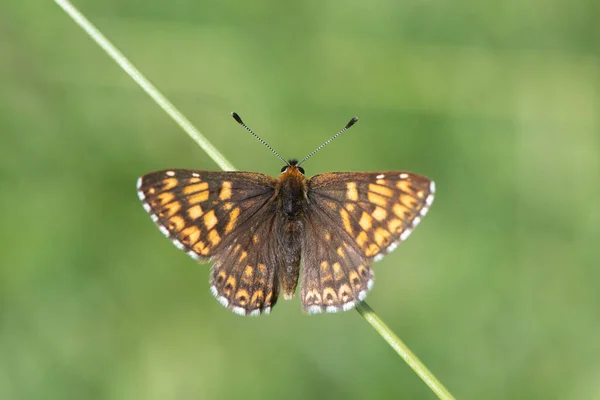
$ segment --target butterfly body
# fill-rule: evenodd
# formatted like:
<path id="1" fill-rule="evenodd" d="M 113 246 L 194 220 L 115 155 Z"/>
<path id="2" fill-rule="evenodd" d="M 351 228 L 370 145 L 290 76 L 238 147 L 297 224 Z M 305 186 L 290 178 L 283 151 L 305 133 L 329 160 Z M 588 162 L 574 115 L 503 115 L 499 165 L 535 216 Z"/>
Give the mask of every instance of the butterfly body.
<path id="1" fill-rule="evenodd" d="M 306 204 L 307 180 L 297 167 L 291 165 L 283 171 L 276 181 L 275 191 L 274 196 L 275 196 L 276 212 L 279 216 L 277 225 L 280 231 L 277 236 L 281 239 L 281 247 L 284 260 L 279 274 L 282 278 L 282 286 L 284 298 L 289 299 L 293 298 L 297 285 L 300 271 L 301 251 L 301 239 L 303 235 L 304 226 L 303 221 L 305 213 Z"/>
<path id="2" fill-rule="evenodd" d="M 298 222 L 302 217 L 305 211 L 307 195 L 307 180 L 296 166 L 291 165 L 285 169 L 277 180 L 276 187 L 276 191 L 277 201 L 283 216 L 291 222 Z"/>
<path id="3" fill-rule="evenodd" d="M 211 291 L 221 304 L 240 315 L 257 315 L 269 313 L 276 302 L 281 290 L 285 299 L 294 297 L 299 278 L 301 282 L 300 294 L 303 310 L 309 314 L 349 310 L 365 298 L 375 281 L 371 265 L 396 247 L 398 243 L 406 239 L 427 212 L 433 200 L 435 185 L 429 178 L 408 172 L 396 171 L 366 173 L 362 172 L 337 172 L 320 174 L 307 179 L 302 168 L 293 161 L 285 166 L 278 178 L 251 172 L 223 172 L 180 170 L 167 170 L 150 173 L 138 179 L 138 194 L 146 210 L 162 232 L 179 248 L 198 261 L 211 261 Z"/>

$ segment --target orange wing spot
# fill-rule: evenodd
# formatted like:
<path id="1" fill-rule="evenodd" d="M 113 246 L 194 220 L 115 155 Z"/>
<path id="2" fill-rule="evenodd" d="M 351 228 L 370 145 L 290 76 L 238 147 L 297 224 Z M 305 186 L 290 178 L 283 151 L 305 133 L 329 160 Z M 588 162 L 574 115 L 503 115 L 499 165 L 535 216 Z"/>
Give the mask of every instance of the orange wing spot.
<path id="1" fill-rule="evenodd" d="M 249 282 L 250 282 L 251 284 L 254 273 L 254 269 L 252 266 L 248 265 L 247 265 L 244 270 L 243 279 L 244 281 Z"/>
<path id="2" fill-rule="evenodd" d="M 341 285 L 339 290 L 338 292 L 338 296 L 344 303 L 348 302 L 351 298 L 352 294 L 352 290 L 348 284 L 344 284 L 342 285 Z"/>
<path id="3" fill-rule="evenodd" d="M 365 251 L 365 255 L 368 257 L 372 257 L 376 255 L 380 252 L 381 249 L 374 243 L 371 243 Z"/>
<path id="4" fill-rule="evenodd" d="M 369 270 L 364 265 L 360 265 L 357 269 L 359 274 L 364 278 L 370 277 L 369 276 Z"/>
<path id="5" fill-rule="evenodd" d="M 382 228 L 379 228 L 375 230 L 374 237 L 377 244 L 380 248 L 384 246 L 387 246 L 390 242 L 389 237 L 390 239 L 391 233 L 386 230 Z"/>
<path id="6" fill-rule="evenodd" d="M 230 199 L 232 194 L 231 190 L 232 186 L 232 183 L 228 181 L 223 181 L 222 184 L 221 190 L 219 196 L 220 200 L 226 200 Z"/>
<path id="7" fill-rule="evenodd" d="M 388 230 L 393 233 L 397 234 L 398 233 L 402 230 L 403 224 L 401 220 L 395 218 L 388 222 Z"/>
<path id="8" fill-rule="evenodd" d="M 329 208 L 335 211 L 338 207 L 337 203 L 330 200 L 323 200 L 323 203 Z"/>
<path id="9" fill-rule="evenodd" d="M 185 221 L 181 216 L 177 215 L 172 217 L 169 220 L 169 230 L 172 231 L 178 232 L 182 230 L 185 226 Z"/>
<path id="10" fill-rule="evenodd" d="M 383 208 L 378 206 L 375 209 L 372 213 L 373 219 L 374 217 L 377 221 L 381 221 L 384 220 L 387 216 L 387 211 Z"/>
<path id="11" fill-rule="evenodd" d="M 226 202 L 225 204 L 224 202 L 222 206 L 225 211 L 228 211 L 232 209 L 234 205 L 234 204 L 230 202 Z"/>
<path id="12" fill-rule="evenodd" d="M 266 296 L 264 303 L 264 306 L 270 306 L 272 303 L 273 292 L 269 292 Z"/>
<path id="13" fill-rule="evenodd" d="M 242 262 L 247 257 L 247 253 L 246 251 L 242 251 L 240 256 L 238 260 L 238 262 Z"/>
<path id="14" fill-rule="evenodd" d="M 325 235 L 324 236 L 327 241 L 331 240 L 331 236 L 329 232 L 325 232 Z"/>
<path id="15" fill-rule="evenodd" d="M 367 240 L 367 234 L 365 231 L 361 231 L 355 239 L 357 244 L 361 247 L 363 247 L 365 244 Z"/>
<path id="16" fill-rule="evenodd" d="M 263 290 L 257 289 L 253 294 L 251 299 L 250 304 L 258 308 L 262 306 L 264 302 L 264 294 Z"/>
<path id="17" fill-rule="evenodd" d="M 218 220 L 216 216 L 215 215 L 214 210 L 210 211 L 204 215 L 203 220 L 204 220 L 204 224 L 207 230 L 210 230 L 217 224 Z"/>
<path id="18" fill-rule="evenodd" d="M 401 180 L 396 183 L 396 187 L 402 191 L 408 193 L 413 192 L 413 190 L 410 185 L 410 182 L 406 180 Z"/>
<path id="19" fill-rule="evenodd" d="M 228 298 L 234 292 L 236 287 L 237 287 L 237 281 L 233 276 L 229 276 L 225 282 L 225 286 L 223 286 L 223 292 Z"/>
<path id="20" fill-rule="evenodd" d="M 418 198 L 423 199 L 425 195 L 424 193 L 425 192 L 421 190 L 417 192 L 416 195 Z"/>
<path id="21" fill-rule="evenodd" d="M 240 213 L 240 209 L 241 208 L 237 207 L 236 208 L 232 210 L 229 214 L 229 221 L 225 228 L 225 233 L 227 233 L 231 232 L 234 228 L 237 222 L 238 217 Z"/>
<path id="22" fill-rule="evenodd" d="M 338 247 L 337 250 L 337 254 L 343 259 L 345 258 L 345 254 L 343 249 L 342 247 Z"/>
<path id="23" fill-rule="evenodd" d="M 321 263 L 321 280 L 322 282 L 329 281 L 333 280 L 333 277 L 329 268 L 329 264 L 326 260 Z"/>
<path id="24" fill-rule="evenodd" d="M 363 210 L 363 212 L 360 219 L 359 224 L 363 230 L 367 231 L 368 230 L 372 227 L 372 217 L 365 212 Z"/>
<path id="25" fill-rule="evenodd" d="M 207 190 L 209 186 L 207 182 L 203 182 L 199 183 L 190 185 L 184 187 L 182 191 L 184 195 L 189 195 Z"/>
<path id="26" fill-rule="evenodd" d="M 198 183 L 202 181 L 199 177 L 193 177 L 189 178 L 189 183 L 196 184 L 194 183 Z"/>
<path id="27" fill-rule="evenodd" d="M 346 199 L 353 201 L 357 201 L 358 199 L 358 195 L 356 182 L 348 182 L 347 185 Z"/>
<path id="28" fill-rule="evenodd" d="M 224 271 L 220 271 L 217 275 L 216 279 L 215 277 L 216 283 L 221 284 L 224 282 L 227 276 L 227 275 Z"/>
<path id="29" fill-rule="evenodd" d="M 236 290 L 237 285 L 237 281 L 234 276 L 229 276 L 227 279 L 223 289 L 223 292 L 228 296 L 230 296 L 232 292 Z"/>
<path id="30" fill-rule="evenodd" d="M 380 185 L 384 185 L 388 182 L 386 180 L 382 179 L 377 179 L 376 182 L 376 184 Z"/>
<path id="31" fill-rule="evenodd" d="M 190 226 L 182 230 L 181 234 L 182 238 L 182 242 L 188 246 L 191 246 L 199 239 L 200 235 L 200 231 L 198 227 L 194 226 Z"/>
<path id="32" fill-rule="evenodd" d="M 191 218 L 189 219 L 195 220 L 202 216 L 203 215 L 203 211 L 201 207 L 199 205 L 195 205 L 187 210 L 188 216 Z"/>
<path id="33" fill-rule="evenodd" d="M 305 304 L 321 304 L 322 300 L 321 296 L 317 290 L 313 289 L 308 291 L 305 297 Z"/>
<path id="34" fill-rule="evenodd" d="M 181 208 L 181 203 L 177 201 L 169 204 L 163 207 L 163 209 L 159 214 L 160 216 L 164 218 L 168 218 L 178 213 Z"/>
<path id="35" fill-rule="evenodd" d="M 208 253 L 208 249 L 206 246 L 205 242 L 202 241 L 198 241 L 194 246 L 193 248 L 196 253 L 200 254 L 204 254 Z"/>
<path id="36" fill-rule="evenodd" d="M 341 209 L 343 210 L 340 210 L 340 215 L 342 219 L 343 224 L 346 231 L 351 234 L 353 233 L 352 226 L 351 227 L 350 217 L 348 213 L 345 209 Z"/>
<path id="37" fill-rule="evenodd" d="M 388 202 L 387 198 L 373 192 L 369 191 L 368 194 L 368 201 L 372 203 L 382 207 L 386 207 L 388 203 Z"/>
<path id="38" fill-rule="evenodd" d="M 257 235 L 253 235 L 252 239 L 254 244 L 257 244 L 259 241 L 259 236 Z"/>
<path id="39" fill-rule="evenodd" d="M 147 193 L 151 195 L 155 194 L 156 190 L 156 188 L 152 187 L 148 189 L 147 192 Z"/>
<path id="40" fill-rule="evenodd" d="M 369 192 L 371 192 L 379 194 L 386 197 L 392 197 L 394 192 L 393 191 L 393 190 L 387 187 L 378 185 L 376 184 L 369 184 Z"/>
<path id="41" fill-rule="evenodd" d="M 162 186 L 161 191 L 166 191 L 170 190 L 178 185 L 178 179 L 174 178 L 167 178 L 162 181 Z"/>
<path id="42" fill-rule="evenodd" d="M 249 295 L 247 290 L 243 289 L 239 289 L 236 293 L 235 295 L 235 299 L 236 299 L 238 304 L 242 306 L 244 306 L 248 304 L 249 299 Z"/>
<path id="43" fill-rule="evenodd" d="M 212 250 L 210 246 L 206 246 L 202 251 L 200 254 L 205 256 L 209 254 L 211 250 Z"/>
<path id="44" fill-rule="evenodd" d="M 354 212 L 355 208 L 355 205 L 351 203 L 347 203 L 346 202 L 345 207 L 349 212 Z"/>
<path id="45" fill-rule="evenodd" d="M 361 281 L 359 275 L 356 271 L 352 270 L 349 274 L 349 278 L 351 283 L 356 289 L 360 289 L 362 285 L 361 286 Z"/>
<path id="46" fill-rule="evenodd" d="M 418 204 L 417 200 L 412 196 L 410 195 L 400 195 L 400 202 L 406 206 L 410 208 L 416 208 L 416 207 Z"/>
<path id="47" fill-rule="evenodd" d="M 337 301 L 337 295 L 334 289 L 330 287 L 323 289 L 323 299 L 325 304 L 330 305 L 335 304 Z"/>
<path id="48" fill-rule="evenodd" d="M 214 229 L 210 231 L 208 235 L 208 238 L 211 242 L 213 246 L 214 246 L 218 245 L 221 240 L 221 239 L 218 233 Z"/>
<path id="49" fill-rule="evenodd" d="M 261 275 L 264 275 L 266 271 L 266 268 L 264 264 L 258 264 L 258 268 Z"/>
<path id="50" fill-rule="evenodd" d="M 156 196 L 157 201 L 160 205 L 164 205 L 170 203 L 175 199 L 175 195 L 171 192 L 163 192 Z"/>
<path id="51" fill-rule="evenodd" d="M 190 196 L 186 199 L 189 204 L 197 204 L 205 201 L 208 200 L 209 196 L 209 192 L 208 191 L 204 191 Z"/>
<path id="52" fill-rule="evenodd" d="M 393 205 L 393 211 L 397 217 L 398 216 L 401 219 L 405 219 L 407 218 L 406 214 L 408 213 L 408 209 L 402 205 L 397 203 Z"/>
<path id="53" fill-rule="evenodd" d="M 344 275 L 342 271 L 340 263 L 337 262 L 332 265 L 332 266 L 334 278 L 337 281 L 344 278 Z"/>

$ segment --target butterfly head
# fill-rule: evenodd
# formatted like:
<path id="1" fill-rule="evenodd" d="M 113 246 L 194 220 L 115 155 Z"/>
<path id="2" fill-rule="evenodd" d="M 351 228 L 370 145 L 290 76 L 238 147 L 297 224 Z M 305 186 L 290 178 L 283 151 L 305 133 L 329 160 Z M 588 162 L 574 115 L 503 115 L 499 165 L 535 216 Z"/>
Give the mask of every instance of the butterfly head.
<path id="1" fill-rule="evenodd" d="M 306 173 L 302 167 L 298 166 L 298 160 L 294 159 L 288 160 L 288 164 L 282 167 L 281 172 L 282 174 L 287 172 L 292 173 L 292 172 L 296 173 L 300 172 L 299 173 L 303 175 Z"/>

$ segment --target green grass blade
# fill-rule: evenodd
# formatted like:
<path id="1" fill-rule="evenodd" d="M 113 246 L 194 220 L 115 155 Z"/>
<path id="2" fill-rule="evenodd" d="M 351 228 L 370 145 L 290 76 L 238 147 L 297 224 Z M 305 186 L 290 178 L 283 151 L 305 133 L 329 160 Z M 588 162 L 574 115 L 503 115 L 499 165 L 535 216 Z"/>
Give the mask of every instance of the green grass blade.
<path id="1" fill-rule="evenodd" d="M 356 309 L 360 314 L 379 334 L 404 360 L 414 371 L 440 399 L 447 400 L 451 400 L 455 399 L 451 394 L 421 361 L 393 331 L 384 323 L 367 303 L 363 301 L 357 305 Z"/>
<path id="2" fill-rule="evenodd" d="M 209 155 L 221 169 L 229 171 L 235 170 L 233 165 L 192 125 L 190 121 L 181 114 L 133 65 L 93 24 L 88 20 L 69 2 L 65 0 L 54 0 L 74 21 L 78 25 L 124 70 L 160 107 Z"/>

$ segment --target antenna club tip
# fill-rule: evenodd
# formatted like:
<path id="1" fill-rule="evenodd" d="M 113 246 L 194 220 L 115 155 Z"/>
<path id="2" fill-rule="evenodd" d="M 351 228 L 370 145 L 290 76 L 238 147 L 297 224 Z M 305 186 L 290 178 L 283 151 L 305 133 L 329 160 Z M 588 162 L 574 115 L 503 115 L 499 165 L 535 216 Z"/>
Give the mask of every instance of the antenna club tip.
<path id="1" fill-rule="evenodd" d="M 240 117 L 236 112 L 232 112 L 231 114 L 235 121 L 239 123 L 241 125 L 243 125 L 243 122 Z"/>
<path id="2" fill-rule="evenodd" d="M 358 120 L 358 119 L 355 115 L 348 123 L 346 126 L 346 130 L 347 129 L 354 125 Z"/>

